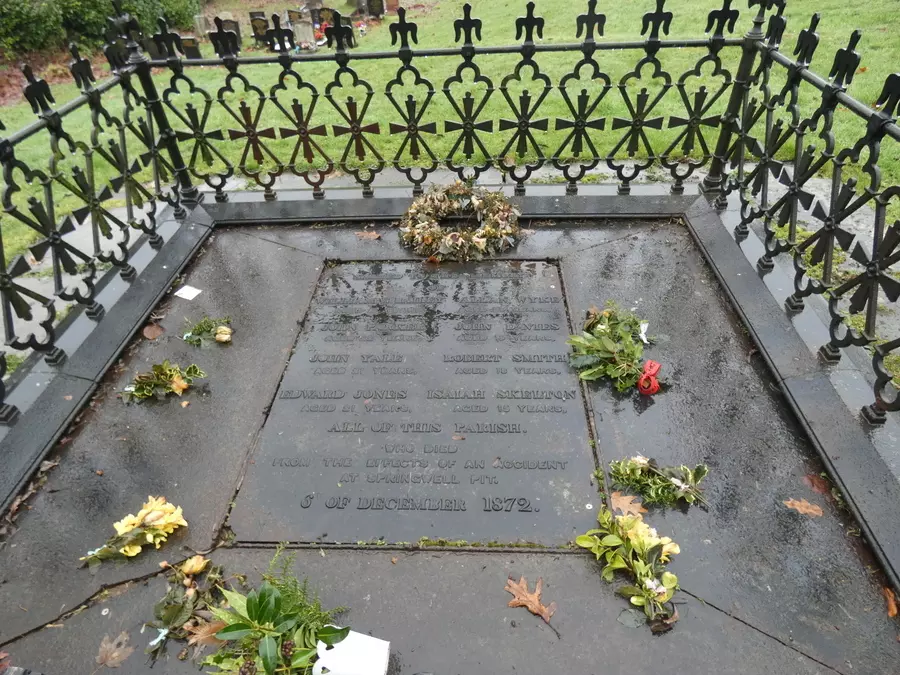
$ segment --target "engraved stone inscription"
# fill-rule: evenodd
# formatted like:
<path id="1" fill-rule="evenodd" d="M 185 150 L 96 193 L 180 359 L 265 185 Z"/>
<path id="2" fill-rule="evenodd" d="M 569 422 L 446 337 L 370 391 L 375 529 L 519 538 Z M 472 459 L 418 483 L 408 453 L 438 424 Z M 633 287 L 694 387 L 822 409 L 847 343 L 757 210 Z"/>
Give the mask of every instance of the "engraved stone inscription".
<path id="1" fill-rule="evenodd" d="M 527 542 L 561 546 L 593 525 L 598 498 L 590 479 L 594 467 L 580 385 L 567 363 L 569 325 L 557 266 L 543 261 L 493 262 L 429 269 L 416 262 L 340 264 L 327 270 L 318 287 L 293 356 L 287 368 L 229 521 L 240 541 L 356 542 L 361 541 L 415 542 L 423 537 L 481 542 Z"/>

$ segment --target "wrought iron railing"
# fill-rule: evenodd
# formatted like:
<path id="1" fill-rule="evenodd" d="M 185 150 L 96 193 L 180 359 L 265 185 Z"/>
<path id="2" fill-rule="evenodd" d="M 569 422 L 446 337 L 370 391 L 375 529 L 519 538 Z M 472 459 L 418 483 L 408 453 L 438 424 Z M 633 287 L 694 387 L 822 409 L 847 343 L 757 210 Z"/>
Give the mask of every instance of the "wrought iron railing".
<path id="1" fill-rule="evenodd" d="M 767 252 L 758 264 L 766 271 L 778 256 L 793 258 L 797 286 L 786 302 L 792 311 L 802 310 L 805 296 L 826 295 L 833 321 L 822 356 L 834 360 L 850 344 L 873 348 L 876 402 L 865 410 L 873 423 L 900 406 L 890 386 L 892 359 L 900 360 L 900 340 L 879 334 L 879 302 L 896 303 L 900 284 L 889 268 L 900 260 L 900 223 L 885 227 L 900 199 L 900 187 L 882 187 L 878 163 L 881 142 L 900 139 L 894 119 L 900 74 L 888 78 L 876 112 L 845 93 L 858 64 L 857 33 L 837 55 L 827 80 L 808 69 L 818 44 L 817 17 L 798 39 L 794 61 L 778 51 L 785 26 L 783 1 L 750 0 L 754 24 L 743 38 L 730 37 L 740 17 L 730 0 L 708 14 L 705 39 L 665 40 L 674 18 L 661 0 L 642 17 L 640 41 L 602 41 L 606 17 L 588 0 L 583 14 L 571 16 L 575 43 L 542 42 L 544 23 L 531 1 L 514 24 L 516 45 L 500 47 L 480 45 L 483 25 L 468 6 L 448 30 L 455 47 L 420 47 L 418 27 L 401 11 L 390 27 L 392 51 L 368 52 L 351 48 L 353 28 L 337 18 L 327 32 L 329 51 L 296 51 L 292 32 L 275 17 L 265 39 L 270 53 L 242 55 L 237 35 L 218 22 L 201 54 L 161 19 L 150 38 L 161 57 L 152 61 L 142 49 L 142 28 L 115 2 L 110 43 L 104 49 L 112 76 L 98 85 L 89 62 L 73 48 L 72 75 L 82 94 L 56 109 L 50 87 L 25 68 L 25 94 L 38 120 L 0 140 L 0 164 L 3 170 L 0 290 L 6 345 L 15 350 L 36 350 L 53 364 L 66 358 L 56 341 L 56 305 L 78 305 L 99 322 L 105 309 L 95 299 L 98 268 L 112 265 L 126 281 L 135 275 L 129 260 L 135 238 L 158 247 L 157 217 L 167 205 L 179 219 L 208 192 L 225 202 L 238 177 L 277 200 L 279 183 L 292 175 L 324 198 L 326 178 L 339 172 L 351 176 L 369 198 L 378 174 L 392 169 L 419 193 L 437 170 L 447 170 L 464 179 L 477 179 L 490 169 L 499 170 L 521 196 L 534 179 L 563 181 L 570 196 L 604 169 L 626 195 L 641 176 L 662 177 L 676 195 L 704 169 L 702 187 L 721 208 L 732 193 L 740 199 L 742 219 L 735 235 L 743 237 L 760 222 Z M 870 240 L 841 229 L 843 220 L 870 202 L 876 211 Z M 838 105 L 861 118 L 858 139 L 835 138 L 831 121 Z M 37 292 L 27 277 L 49 254 L 53 291 Z M 831 201 L 819 201 L 805 187 L 811 178 L 824 173 L 832 177 Z M 90 245 L 74 245 L 72 232 L 88 228 Z M 819 223 L 810 232 L 799 225 L 806 213 Z M 842 251 L 861 267 L 840 267 Z M 805 107 L 807 91 L 820 98 L 814 107 Z M 12 421 L 15 411 L 6 405 L 0 418 Z"/>

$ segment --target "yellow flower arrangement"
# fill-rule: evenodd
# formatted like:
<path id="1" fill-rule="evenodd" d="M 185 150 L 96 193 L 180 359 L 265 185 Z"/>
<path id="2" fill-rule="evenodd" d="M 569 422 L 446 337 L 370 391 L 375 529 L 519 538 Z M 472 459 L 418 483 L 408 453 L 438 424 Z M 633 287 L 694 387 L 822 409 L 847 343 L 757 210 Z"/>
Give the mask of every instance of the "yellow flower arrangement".
<path id="1" fill-rule="evenodd" d="M 177 528 L 189 526 L 183 516 L 182 508 L 167 502 L 166 497 L 149 497 L 137 515 L 129 514 L 113 525 L 117 535 L 112 537 L 101 547 L 89 552 L 79 559 L 89 565 L 96 565 L 104 560 L 122 557 L 128 558 L 137 556 L 145 544 L 152 544 L 158 549 Z"/>
<path id="2" fill-rule="evenodd" d="M 634 583 L 617 589 L 617 593 L 628 598 L 632 605 L 642 608 L 654 631 L 668 630 L 677 618 L 677 612 L 670 602 L 678 586 L 678 578 L 665 569 L 672 556 L 680 554 L 680 547 L 669 537 L 660 537 L 655 529 L 645 522 L 640 514 L 615 516 L 608 507 L 601 507 L 598 514 L 598 527 L 576 538 L 576 545 L 591 550 L 603 565 L 601 576 L 608 582 L 612 581 L 617 570 L 627 573 Z"/>

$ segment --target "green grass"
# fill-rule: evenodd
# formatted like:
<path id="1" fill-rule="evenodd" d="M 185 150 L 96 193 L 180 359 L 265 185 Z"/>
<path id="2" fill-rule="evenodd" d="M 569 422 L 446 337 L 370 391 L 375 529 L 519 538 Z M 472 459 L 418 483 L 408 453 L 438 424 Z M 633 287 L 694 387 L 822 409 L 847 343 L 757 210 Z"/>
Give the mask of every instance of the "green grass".
<path id="1" fill-rule="evenodd" d="M 849 91 L 864 103 L 873 104 L 892 65 L 900 64 L 900 46 L 882 19 L 890 8 L 888 0 L 880 0 L 851 7 L 837 0 L 794 0 L 786 11 L 789 23 L 783 40 L 784 51 L 790 54 L 798 31 L 806 25 L 813 10 L 824 14 L 818 29 L 822 39 L 812 69 L 826 75 L 836 49 L 845 45 L 852 27 L 863 28 L 862 67 Z M 387 162 L 395 156 L 404 135 L 389 133 L 388 124 L 401 118 L 383 92 L 397 72 L 399 59 L 351 63 L 362 79 L 370 83 L 375 93 L 365 118 L 380 123 L 382 135 L 369 136 Z M 437 89 L 424 121 L 438 121 L 438 133 L 425 137 L 439 159 L 450 151 L 457 134 L 443 134 L 443 120 L 457 118 L 441 88 L 460 62 L 459 57 L 434 57 L 412 61 Z M 408 19 L 419 24 L 420 48 L 453 47 L 453 21 L 461 15 L 463 0 L 427 0 L 424 8 L 409 11 Z M 497 0 L 489 3 L 475 3 L 474 15 L 483 21 L 482 45 L 515 45 L 515 17 L 525 14 L 523 0 Z M 537 13 L 545 18 L 543 44 L 575 42 L 575 20 L 587 4 L 565 0 L 538 0 Z M 667 8 L 675 13 L 669 38 L 702 38 L 708 11 L 721 5 L 718 1 L 669 0 Z M 642 14 L 653 9 L 651 0 L 642 0 L 609 8 L 604 41 L 638 39 Z M 554 120 L 572 117 L 558 88 L 552 89 L 541 106 L 539 117 L 549 119 L 548 133 L 537 133 L 542 154 L 555 154 L 566 133 L 554 131 Z M 484 134 L 489 156 L 500 157 L 513 131 L 496 132 L 496 119 L 511 118 L 511 111 L 499 90 L 494 92 L 480 118 L 495 120 L 495 133 Z M 323 95 L 318 100 L 313 122 L 327 125 L 329 134 L 320 141 L 334 161 L 342 157 L 347 137 L 334 137 L 331 126 L 344 123 Z M 658 56 L 675 83 L 706 52 L 705 48 L 662 50 Z M 633 68 L 642 50 L 598 52 L 597 59 L 614 84 Z M 581 57 L 580 52 L 540 54 L 536 61 L 555 87 Z M 520 59 L 515 55 L 479 56 L 476 62 L 498 89 Z M 7 258 L 23 250 L 38 237 L 28 228 L 4 216 L 3 235 Z M 41 133 L 17 147 L 17 157 L 31 166 L 46 168 L 49 151 L 46 133 Z M 840 144 L 850 144 L 865 132 L 864 124 L 844 108 L 837 109 L 834 128 Z M 195 85 L 216 98 L 225 78 L 223 68 L 186 68 Z M 900 146 L 888 140 L 882 144 L 881 164 L 884 184 L 900 182 Z M 277 65 L 243 66 L 239 72 L 266 94 L 277 80 L 280 69 Z M 334 63 L 295 65 L 304 78 L 321 90 L 334 78 Z M 65 118 L 65 128 L 76 140 L 90 142 L 89 110 L 83 108 Z M 365 51 L 394 50 L 386 24 L 372 27 L 359 48 Z M 594 114 L 608 118 L 629 116 L 620 92 L 611 89 Z M 26 102 L 0 110 L 8 129 L 17 129 L 35 119 Z M 247 10 L 257 7 L 276 8 L 271 2 L 221 0 L 207 12 L 228 10 L 244 21 Z M 206 129 L 238 129 L 237 121 L 214 100 Z M 672 86 L 656 106 L 659 117 L 684 113 L 678 90 Z M 213 142 L 223 159 L 237 165 L 243 149 L 242 140 Z M 544 86 L 540 81 L 529 81 L 533 74 L 525 68 L 525 83 L 509 82 L 508 90 L 514 102 L 524 88 L 536 96 Z M 661 154 L 680 130 L 664 129 L 648 131 L 655 153 Z M 600 154 L 611 151 L 623 132 L 611 132 L 609 119 L 605 131 L 594 134 Z M 267 103 L 261 127 L 291 127 L 289 120 L 274 106 Z M 292 138 L 265 141 L 275 155 L 286 162 L 295 145 Z M 59 186 L 54 186 L 58 216 L 81 204 Z M 691 91 L 702 84 L 716 92 L 721 83 L 706 66 L 701 77 L 689 79 Z M 421 103 L 425 91 L 407 81 L 394 90 L 399 103 L 411 92 Z M 74 84 L 52 86 L 58 105 L 78 95 Z M 647 86 L 653 95 L 661 82 L 649 79 L 628 84 L 629 95 L 634 99 L 640 86 Z M 95 172 L 98 182 L 113 175 L 113 169 L 95 154 Z M 121 114 L 122 102 L 116 89 L 103 98 L 111 113 Z M 820 98 L 811 88 L 803 88 L 802 110 L 813 110 Z M 754 11 L 742 6 L 736 36 L 749 29 Z M 256 95 L 240 91 L 223 98 L 236 111 L 242 97 L 255 104 Z M 208 168 L 199 160 L 194 167 L 199 175 L 223 170 L 226 164 L 219 158 Z M 740 49 L 723 50 L 724 65 L 734 74 Z M 13 198 L 21 207 L 26 196 L 40 192 L 39 185 L 28 185 L 19 177 L 24 189 Z M 190 100 L 202 108 L 202 96 L 176 95 L 173 100 L 180 110 Z M 366 96 L 363 87 L 342 87 L 339 104 L 354 92 L 358 101 Z M 572 96 L 589 83 L 589 72 L 582 69 L 579 81 L 568 84 Z M 287 110 L 296 92 L 291 91 L 277 96 Z M 779 90 L 785 74 L 775 67 L 772 85 Z M 167 73 L 155 76 L 161 92 L 170 85 Z M 704 129 L 708 145 L 714 145 L 716 129 Z M 251 160 L 245 168 L 266 170 L 275 166 L 271 161 L 258 168 Z M 469 86 L 454 86 L 451 91 L 459 99 Z M 181 145 L 188 158 L 194 145 L 190 140 Z M 202 44 L 204 55 L 213 55 L 210 43 Z M 781 152 L 786 159 L 793 155 L 790 144 Z M 187 128 L 170 114 L 175 128 Z M 848 176 L 860 173 L 852 166 L 845 171 Z M 714 110 L 724 107 L 726 92 Z M 137 139 L 130 139 L 133 150 L 139 147 Z M 236 80 L 233 85 L 241 91 L 244 85 Z M 298 97 L 308 107 L 309 97 Z M 678 159 L 678 147 L 670 154 Z"/>

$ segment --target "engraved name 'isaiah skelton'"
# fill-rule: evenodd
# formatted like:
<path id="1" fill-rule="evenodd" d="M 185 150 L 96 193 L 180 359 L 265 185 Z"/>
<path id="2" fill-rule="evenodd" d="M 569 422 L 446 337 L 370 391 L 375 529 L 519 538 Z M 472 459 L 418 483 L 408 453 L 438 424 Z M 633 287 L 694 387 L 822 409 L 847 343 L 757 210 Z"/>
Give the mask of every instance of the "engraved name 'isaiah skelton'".
<path id="1" fill-rule="evenodd" d="M 339 264 L 327 270 L 317 288 L 293 356 L 287 368 L 229 521 L 240 541 L 356 542 L 361 541 L 415 542 L 421 538 L 561 545 L 592 523 L 591 503 L 597 500 L 589 479 L 594 468 L 580 383 L 567 364 L 569 326 L 558 270 L 552 263 L 534 261 L 449 265 L 430 271 L 415 263 Z"/>

